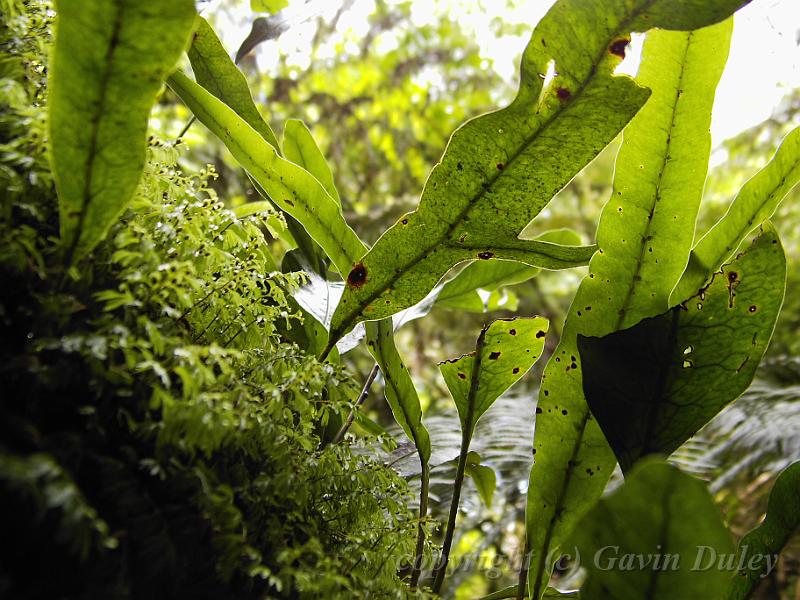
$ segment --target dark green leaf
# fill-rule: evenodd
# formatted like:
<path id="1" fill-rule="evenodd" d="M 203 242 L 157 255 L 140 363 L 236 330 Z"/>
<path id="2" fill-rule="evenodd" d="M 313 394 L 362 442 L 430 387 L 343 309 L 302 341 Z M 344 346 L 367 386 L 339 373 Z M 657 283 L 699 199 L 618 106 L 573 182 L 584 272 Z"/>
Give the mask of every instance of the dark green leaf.
<path id="1" fill-rule="evenodd" d="M 702 191 L 710 148 L 709 127 L 715 87 L 724 66 L 730 37 L 730 22 L 690 33 L 655 31 L 648 33 L 638 79 L 653 90 L 651 98 L 625 131 L 616 164 L 612 197 L 603 209 L 597 235 L 600 250 L 592 259 L 588 276 L 583 279 L 570 309 L 558 347 L 546 366 L 540 390 L 534 441 L 536 454 L 529 485 L 527 524 L 531 562 L 529 583 L 532 598 L 538 598 L 547 584 L 551 567 L 549 560 L 582 513 L 600 496 L 614 467 L 614 457 L 584 398 L 577 334 L 601 336 L 669 309 L 669 294 L 680 277 L 691 247 L 693 226 Z"/>
<path id="2" fill-rule="evenodd" d="M 265 141 L 279 151 L 279 147 L 275 134 L 261 115 L 253 100 L 245 76 L 233 62 L 211 26 L 202 17 L 198 17 L 198 27 L 188 54 L 196 80 L 202 86 L 226 104 L 263 137 Z"/>
<path id="3" fill-rule="evenodd" d="M 723 524 L 720 512 L 704 484 L 667 463 L 651 459 L 638 464 L 619 488 L 598 502 L 582 519 L 574 535 L 582 566 L 589 571 L 580 595 L 589 598 L 612 598 L 616 600 L 668 600 L 698 598 L 713 600 L 722 598 L 731 573 L 715 566 L 708 568 L 710 557 L 732 556 L 734 548 L 729 533 Z"/>
<path id="4" fill-rule="evenodd" d="M 800 526 L 800 463 L 796 462 L 783 471 L 777 478 L 769 499 L 766 517 L 761 525 L 743 537 L 738 546 L 736 565 L 744 567 L 734 576 L 727 598 L 731 600 L 744 600 L 750 597 L 755 588 L 775 567 L 780 551 Z"/>
<path id="5" fill-rule="evenodd" d="M 577 336 L 583 370 L 583 387 L 588 404 L 625 472 L 641 457 L 654 453 L 669 455 L 748 387 L 770 339 L 783 301 L 786 272 L 785 256 L 775 231 L 770 226 L 756 240 L 752 247 L 715 275 L 710 285 L 694 297 L 658 316 L 645 319 L 633 327 L 601 337 Z"/>
<path id="6" fill-rule="evenodd" d="M 136 188 L 144 166 L 148 115 L 164 79 L 173 68 L 185 46 L 194 23 L 195 13 L 193 0 L 176 0 L 163 5 L 133 0 L 86 0 L 82 2 L 63 0 L 56 3 L 58 16 L 55 46 L 49 72 L 49 117 L 52 166 L 59 197 L 61 235 L 68 264 L 81 258 L 98 243 L 125 208 Z"/>

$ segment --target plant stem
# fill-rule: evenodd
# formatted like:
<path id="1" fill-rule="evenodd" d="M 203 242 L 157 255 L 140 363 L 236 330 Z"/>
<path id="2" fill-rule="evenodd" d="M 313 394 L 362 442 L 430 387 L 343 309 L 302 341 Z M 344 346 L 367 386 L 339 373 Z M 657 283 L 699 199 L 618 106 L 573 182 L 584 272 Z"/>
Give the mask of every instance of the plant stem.
<path id="1" fill-rule="evenodd" d="M 524 553 L 520 567 L 516 597 L 517 600 L 524 600 L 527 588 L 527 581 L 529 569 L 530 555 L 527 546 L 527 537 L 526 535 L 523 547 Z"/>
<path id="2" fill-rule="evenodd" d="M 421 467 L 422 466 L 418 531 L 414 562 L 411 574 L 410 586 L 412 591 L 416 590 L 421 572 L 425 537 L 424 522 L 427 512 L 429 480 L 429 467 L 420 456 Z"/>
<path id="3" fill-rule="evenodd" d="M 196 117 L 193 115 L 183 128 L 179 134 L 176 139 L 179 141 L 183 138 L 188 131 L 192 124 L 196 121 Z"/>
<path id="4" fill-rule="evenodd" d="M 371 387 L 379 371 L 379 365 L 375 362 L 367 378 L 360 394 L 353 408 L 350 412 L 346 420 L 337 433 L 332 441 L 333 445 L 340 443 L 353 422 L 356 410 L 361 406 L 368 396 Z"/>
<path id="5" fill-rule="evenodd" d="M 441 556 L 434 570 L 434 581 L 432 590 L 435 594 L 439 594 L 444 580 L 455 529 L 455 525 L 459 506 L 461 490 L 463 483 L 471 439 L 468 430 L 462 431 L 462 439 L 461 446 L 454 483 L 453 492 L 448 519 L 446 527 Z"/>

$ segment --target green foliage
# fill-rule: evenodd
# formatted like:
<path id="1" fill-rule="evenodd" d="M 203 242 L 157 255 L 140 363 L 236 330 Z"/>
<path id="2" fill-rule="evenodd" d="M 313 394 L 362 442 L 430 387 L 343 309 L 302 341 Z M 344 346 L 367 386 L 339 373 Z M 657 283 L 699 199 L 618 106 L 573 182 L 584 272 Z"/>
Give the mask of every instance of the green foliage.
<path id="1" fill-rule="evenodd" d="M 471 438 L 477 422 L 495 400 L 524 375 L 539 357 L 544 347 L 545 337 L 549 324 L 546 319 L 535 317 L 495 321 L 481 331 L 474 351 L 459 358 L 440 363 L 440 369 L 457 408 L 465 438 Z"/>
<path id="2" fill-rule="evenodd" d="M 561 1 L 554 6 L 536 28 L 522 60 L 520 89 L 514 101 L 506 108 L 466 123 L 453 134 L 443 158 L 429 176 L 418 209 L 402 218 L 385 233 L 362 261 L 369 278 L 363 283 L 348 286 L 332 320 L 332 336 L 344 334 L 358 321 L 383 317 L 419 302 L 445 273 L 458 262 L 480 258 L 502 258 L 553 269 L 574 266 L 586 258 L 576 252 L 518 239 L 519 234 L 561 188 L 611 141 L 646 101 L 649 92 L 627 77 L 613 77 L 613 71 L 624 54 L 624 42 L 631 31 L 643 31 L 655 26 L 691 29 L 716 22 L 725 10 L 724 3 L 692 7 L 690 22 L 673 21 L 677 6 L 662 14 L 665 3 L 639 2 L 632 5 Z M 558 74 L 545 89 L 543 76 L 553 60 Z M 562 33 L 569 29 L 583 36 L 580 47 Z"/>
<path id="3" fill-rule="evenodd" d="M 343 446 L 321 448 L 325 426 L 346 408 L 357 389 L 341 367 L 321 363 L 286 339 L 282 332 L 300 326 L 300 317 L 286 299 L 305 280 L 301 274 L 280 274 L 270 253 L 263 227 L 281 220 L 269 211 L 236 219 L 208 186 L 213 170 L 187 177 L 174 164 L 181 148 L 152 140 L 141 180 L 125 213 L 87 260 L 72 270 L 79 278 L 67 278 L 59 256 L 57 201 L 40 140 L 45 107 L 32 101 L 45 90 L 35 36 L 16 36 L 48 26 L 45 12 L 28 7 L 29 14 L 13 33 L 24 47 L 4 46 L 12 59 L 24 51 L 33 71 L 15 70 L 14 103 L 0 124 L 3 140 L 23 134 L 3 147 L 1 172 L 17 186 L 3 194 L 0 312 L 1 385 L 15 392 L 0 400 L 0 488 L 6 509 L 0 519 L 0 591 L 12 597 L 137 598 L 170 597 L 349 597 L 366 592 L 383 597 L 403 597 L 397 566 L 413 552 L 417 522 L 408 509 L 407 484 L 364 452 L 357 455 Z M 31 156 L 24 166 L 16 161 L 21 151 Z"/>
<path id="4" fill-rule="evenodd" d="M 616 163 L 612 196 L 603 210 L 597 232 L 599 251 L 592 259 L 589 275 L 583 279 L 569 311 L 560 342 L 543 373 L 534 445 L 537 453 L 531 473 L 528 501 L 528 543 L 532 556 L 530 576 L 531 597 L 536 599 L 548 580 L 547 557 L 574 525 L 581 512 L 599 497 L 615 465 L 606 441 L 584 398 L 577 334 L 601 336 L 668 309 L 670 292 L 680 277 L 691 247 L 693 226 L 700 199 L 709 150 L 708 127 L 715 86 L 725 62 L 731 26 L 725 23 L 696 32 L 650 32 L 644 47 L 640 76 L 652 89 L 651 99 L 626 130 Z"/>
<path id="5" fill-rule="evenodd" d="M 51 12 L 43 1 L 4 0 L 0 47 L 0 273 L 0 385 L 15 392 L 0 400 L 0 491 L 8 508 L 0 520 L 0 595 L 31 597 L 377 598 L 409 596 L 569 597 L 549 574 L 573 533 L 585 559 L 609 545 L 633 554 L 681 554 L 681 570 L 603 569 L 587 560 L 588 579 L 570 581 L 583 597 L 662 598 L 750 593 L 757 569 L 731 582 L 730 569 L 696 572 L 682 563 L 699 545 L 732 556 L 730 537 L 704 484 L 663 463 L 640 457 L 679 450 L 673 459 L 708 474 L 690 452 L 705 445 L 731 449 L 741 423 L 708 427 L 689 445 L 679 446 L 751 383 L 780 312 L 787 267 L 778 234 L 766 220 L 797 181 L 797 132 L 789 134 L 773 161 L 742 190 L 721 221 L 719 205 L 699 211 L 709 156 L 710 111 L 730 40 L 730 15 L 744 0 L 559 0 L 537 25 L 522 58 L 520 89 L 506 108 L 472 119 L 458 129 L 422 187 L 426 171 L 455 124 L 504 98 L 458 19 L 420 26 L 412 2 L 376 3 L 357 44 L 337 22 L 356 13 L 345 0 L 328 24 L 320 16 L 306 69 L 283 60 L 252 94 L 253 47 L 315 17 L 313 12 L 258 17 L 233 62 L 210 24 L 183 3 L 162 14 L 110 0 L 93 0 L 84 11 L 61 1 L 49 106 L 46 81 Z M 776 554 L 792 529 L 793 477 L 778 481 L 765 525 L 744 538 Z M 494 581 L 462 566 L 445 578 L 451 551 L 461 561 L 521 554 L 521 570 Z M 633 32 L 648 32 L 637 78 L 615 75 Z M 180 133 L 173 143 L 153 134 L 143 156 L 144 122 L 165 77 L 171 90 L 160 98 L 151 127 Z M 432 368 L 473 330 L 482 327 L 474 353 L 441 364 L 444 384 Z M 529 382 L 503 398 L 543 353 L 548 356 L 536 401 Z M 172 67 L 193 26 L 196 30 L 187 51 L 196 82 Z M 795 459 L 783 448 L 741 458 L 783 466 Z M 484 313 L 501 309 L 548 316 L 481 323 Z M 602 500 L 617 453 L 626 480 Z M 763 232 L 753 245 L 715 273 L 757 226 Z M 387 403 L 367 403 L 374 381 L 381 381 Z M 450 502 L 440 552 L 430 543 Z M 252 10 L 282 11 L 287 2 L 253 2 Z M 729 468 L 739 478 L 759 471 L 754 462 Z M 581 283 L 561 331 L 564 300 Z M 397 352 L 395 330 L 412 321 L 398 339 L 415 343 Z M 348 371 L 369 373 L 360 393 Z M 710 232 L 693 246 L 695 223 Z M 612 191 L 606 177 L 617 149 Z M 731 532 L 747 530 L 734 514 Z M 419 207 L 406 212 L 421 187 Z"/>
<path id="6" fill-rule="evenodd" d="M 738 547 L 736 565 L 747 565 L 738 572 L 731 583 L 728 595 L 729 600 L 743 600 L 750 597 L 758 583 L 766 576 L 777 561 L 779 553 L 788 540 L 800 527 L 800 463 L 794 463 L 778 476 L 770 495 L 766 518 L 762 524 L 742 538 Z M 759 560 L 752 559 L 759 556 Z"/>
<path id="7" fill-rule="evenodd" d="M 337 270 L 342 274 L 348 273 L 354 261 L 352 257 L 360 255 L 364 247 L 361 241 L 344 220 L 340 207 L 318 180 L 306 170 L 279 156 L 276 149 L 267 142 L 227 105 L 177 70 L 168 80 L 170 86 L 190 108 L 196 117 L 221 139 L 245 169 L 278 207 L 302 223 L 314 240 L 323 248 Z"/>
<path id="8" fill-rule="evenodd" d="M 771 337 L 784 297 L 786 260 L 775 230 L 766 226 L 750 248 L 715 274 L 710 284 L 696 295 L 659 316 L 644 319 L 632 327 L 597 338 L 578 335 L 578 342 L 583 370 L 583 387 L 588 404 L 625 472 L 642 457 L 652 453 L 669 455 L 694 434 L 720 410 L 743 392 L 750 384 Z"/>
<path id="9" fill-rule="evenodd" d="M 649 459 L 638 464 L 617 490 L 597 502 L 581 521 L 575 532 L 576 549 L 584 559 L 581 564 L 588 569 L 587 579 L 581 590 L 581 595 L 590 598 L 613 598 L 621 600 L 689 598 L 723 599 L 731 573 L 724 568 L 708 567 L 709 558 L 732 557 L 734 550 L 730 535 L 722 521 L 720 512 L 703 483 L 658 459 Z"/>
<path id="10" fill-rule="evenodd" d="M 195 13 L 193 0 L 176 0 L 165 7 L 128 0 L 117 2 L 94 0 L 79 2 L 65 0 L 57 3 L 58 24 L 50 74 L 49 118 L 53 169 L 59 194 L 62 235 L 67 264 L 82 257 L 98 243 L 123 211 L 134 192 L 144 164 L 148 116 L 164 78 L 174 67 L 193 26 Z"/>

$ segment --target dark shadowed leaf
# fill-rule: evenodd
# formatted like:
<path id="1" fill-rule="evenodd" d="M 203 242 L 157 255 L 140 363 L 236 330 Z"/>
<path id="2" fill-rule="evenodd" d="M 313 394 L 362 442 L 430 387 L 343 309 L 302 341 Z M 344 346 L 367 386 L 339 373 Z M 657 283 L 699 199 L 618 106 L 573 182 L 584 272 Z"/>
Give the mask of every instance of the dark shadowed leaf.
<path id="1" fill-rule="evenodd" d="M 800 526 L 800 463 L 794 463 L 782 472 L 777 478 L 769 499 L 766 517 L 761 525 L 743 537 L 738 546 L 736 565 L 746 565 L 733 577 L 728 596 L 728 600 L 744 600 L 750 597 L 755 588 L 775 567 L 780 552 L 783 547 Z"/>
<path id="2" fill-rule="evenodd" d="M 748 387 L 770 339 L 783 301 L 786 271 L 785 256 L 775 230 L 767 226 L 748 250 L 714 276 L 711 284 L 694 297 L 658 316 L 645 319 L 632 327 L 600 337 L 577 336 L 583 370 L 583 387 L 588 404 L 616 455 L 623 470 L 628 471 L 638 458 L 654 453 L 669 455 Z"/>
<path id="3" fill-rule="evenodd" d="M 708 566 L 712 558 L 729 557 L 735 552 L 730 535 L 725 527 L 719 510 L 702 482 L 659 460 L 651 459 L 638 464 L 619 488 L 598 502 L 584 517 L 575 531 L 574 538 L 581 564 L 589 572 L 581 591 L 581 597 L 621 600 L 668 600 L 698 598 L 717 600 L 722 599 L 731 573 L 727 570 Z"/>

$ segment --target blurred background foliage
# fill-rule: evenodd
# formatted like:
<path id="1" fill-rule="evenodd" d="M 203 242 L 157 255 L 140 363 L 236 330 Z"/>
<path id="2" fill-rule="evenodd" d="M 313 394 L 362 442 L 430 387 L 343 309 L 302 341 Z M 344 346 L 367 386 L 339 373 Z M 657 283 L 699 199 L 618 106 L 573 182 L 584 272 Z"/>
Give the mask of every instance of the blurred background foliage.
<path id="1" fill-rule="evenodd" d="M 522 3 L 516 0 L 489 2 L 443 2 L 334 0 L 322 12 L 317 2 L 200 1 L 199 7 L 238 60 L 262 112 L 279 136 L 286 118 L 304 119 L 332 167 L 348 223 L 370 244 L 403 213 L 415 207 L 428 172 L 440 157 L 452 131 L 467 119 L 507 103 L 515 93 L 514 78 L 478 41 L 474 25 L 477 20 L 489 25 L 494 49 L 501 48 L 514 66 L 538 14 L 524 22 L 519 19 Z M 543 273 L 520 284 L 481 292 L 484 310 L 463 312 L 437 307 L 425 318 L 414 321 L 398 333 L 398 344 L 418 387 L 434 443 L 432 502 L 434 516 L 443 520 L 459 442 L 454 407 L 435 364 L 469 351 L 482 325 L 502 316 L 540 314 L 552 322 L 545 356 L 514 391 L 493 408 L 479 427 L 475 445 L 498 476 L 497 492 L 491 510 L 482 505 L 473 485 L 469 482 L 452 562 L 466 557 L 483 565 L 482 572 L 470 575 L 469 568 L 457 569 L 446 585 L 446 595 L 469 599 L 514 583 L 514 563 L 521 535 L 539 371 L 554 347 L 572 295 L 584 273 L 580 270 Z M 800 456 L 795 426 L 800 415 L 800 190 L 794 189 L 773 218 L 786 247 L 789 263 L 786 301 L 769 353 L 755 386 L 677 454 L 676 460 L 711 482 L 735 530 L 744 533 L 762 518 L 774 474 Z M 741 185 L 769 160 L 783 136 L 799 122 L 800 90 L 789 90 L 770 118 L 726 140 L 715 149 L 697 229 L 698 239 L 725 211 Z M 528 227 L 532 233 L 568 227 L 590 244 L 603 205 L 609 195 L 618 140 L 577 176 Z M 224 148 L 199 125 L 192 125 L 184 136 L 190 149 L 183 159 L 196 168 L 211 162 L 220 176 L 212 183 L 220 198 L 232 206 L 259 199 L 247 179 Z M 760 592 L 765 597 L 800 598 L 797 580 L 800 553 L 796 544 Z M 191 116 L 174 97 L 166 93 L 153 124 L 165 137 L 177 137 Z M 401 437 L 376 384 L 365 406 L 367 416 Z M 356 376 L 365 379 L 372 362 L 360 347 L 343 358 Z M 414 460 L 403 460 L 403 442 L 391 461 L 414 484 Z M 288 250 L 275 239 L 274 250 L 279 254 Z"/>

